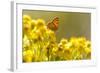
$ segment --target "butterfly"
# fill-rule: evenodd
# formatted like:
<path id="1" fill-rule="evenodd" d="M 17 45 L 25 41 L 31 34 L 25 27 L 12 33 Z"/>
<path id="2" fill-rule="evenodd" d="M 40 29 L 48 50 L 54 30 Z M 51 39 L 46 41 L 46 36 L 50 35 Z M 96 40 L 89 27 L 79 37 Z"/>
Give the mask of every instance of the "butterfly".
<path id="1" fill-rule="evenodd" d="M 56 31 L 58 29 L 59 19 L 58 17 L 55 17 L 51 23 L 50 21 L 47 25 L 47 28 L 52 29 L 50 30 Z"/>

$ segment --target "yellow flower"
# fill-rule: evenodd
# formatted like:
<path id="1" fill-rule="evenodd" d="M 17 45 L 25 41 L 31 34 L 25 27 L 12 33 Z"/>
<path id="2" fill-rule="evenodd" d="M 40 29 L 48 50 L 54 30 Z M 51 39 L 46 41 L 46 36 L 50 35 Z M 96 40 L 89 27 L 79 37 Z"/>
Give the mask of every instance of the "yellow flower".
<path id="1" fill-rule="evenodd" d="M 48 35 L 54 35 L 55 34 L 54 31 L 47 29 L 47 31 L 46 31 Z"/>
<path id="2" fill-rule="evenodd" d="M 72 43 L 70 42 L 69 42 L 64 46 L 67 48 L 71 48 L 72 47 Z"/>
<path id="3" fill-rule="evenodd" d="M 54 46 L 52 48 L 52 52 L 54 52 L 54 53 L 58 51 L 58 48 L 56 44 L 54 44 Z"/>
<path id="4" fill-rule="evenodd" d="M 85 47 L 91 48 L 91 42 L 90 41 L 86 41 L 85 43 Z"/>
<path id="5" fill-rule="evenodd" d="M 79 37 L 77 40 L 81 43 L 86 41 L 86 38 L 84 37 Z"/>
<path id="6" fill-rule="evenodd" d="M 88 54 L 91 53 L 91 49 L 87 47 L 86 49 L 85 47 L 85 51 L 87 55 Z"/>
<path id="7" fill-rule="evenodd" d="M 85 48 L 86 57 L 84 58 L 89 59 L 91 58 L 91 49 L 89 48 Z"/>
<path id="8" fill-rule="evenodd" d="M 42 38 L 43 40 L 42 36 L 43 38 L 41 31 L 37 30 L 33 29 L 35 30 L 32 30 L 32 35 L 31 36 L 33 41 L 36 40 L 40 41 Z"/>
<path id="9" fill-rule="evenodd" d="M 37 23 L 36 26 L 37 24 L 36 29 L 42 28 L 41 27 L 45 26 L 45 21 L 42 19 L 37 19 Z"/>
<path id="10" fill-rule="evenodd" d="M 32 50 L 25 50 L 27 51 L 23 51 L 23 61 L 26 62 L 32 62 L 32 60 L 34 53 Z"/>
<path id="11" fill-rule="evenodd" d="M 61 39 L 60 43 L 65 44 L 69 43 L 68 42 L 68 40 L 64 38 L 62 39 Z"/>
<path id="12" fill-rule="evenodd" d="M 32 30 L 36 27 L 37 23 L 37 21 L 35 20 L 31 20 L 31 26 Z"/>
<path id="13" fill-rule="evenodd" d="M 23 34 L 29 35 L 27 34 L 31 33 L 31 22 L 28 21 L 27 23 L 23 24 Z"/>
<path id="14" fill-rule="evenodd" d="M 23 41 L 23 49 L 25 47 L 29 47 L 30 45 L 30 43 L 28 37 L 25 35 L 24 34 Z"/>
<path id="15" fill-rule="evenodd" d="M 45 26 L 42 27 L 38 30 L 42 33 L 46 33 L 47 29 L 47 27 Z"/>
<path id="16" fill-rule="evenodd" d="M 23 15 L 23 20 L 26 21 L 31 21 L 31 17 L 28 15 Z"/>
<path id="17" fill-rule="evenodd" d="M 65 50 L 63 54 L 64 60 L 72 60 L 72 51 L 71 53 L 70 49 L 66 49 L 68 50 Z"/>
<path id="18" fill-rule="evenodd" d="M 50 38 L 48 40 L 55 42 L 56 41 L 56 37 L 54 31 L 48 29 L 46 32 L 46 34 L 48 37 L 46 38 Z"/>
<path id="19" fill-rule="evenodd" d="M 27 34 L 31 31 L 31 17 L 27 15 L 23 15 L 23 31 L 26 35 Z"/>

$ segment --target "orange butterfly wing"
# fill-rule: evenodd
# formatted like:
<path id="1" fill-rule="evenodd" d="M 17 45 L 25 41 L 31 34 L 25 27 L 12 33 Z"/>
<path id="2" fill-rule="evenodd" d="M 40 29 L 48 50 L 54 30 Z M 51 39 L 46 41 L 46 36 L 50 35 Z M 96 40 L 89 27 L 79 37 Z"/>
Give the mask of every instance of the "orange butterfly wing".
<path id="1" fill-rule="evenodd" d="M 59 19 L 57 16 L 56 18 L 54 18 L 52 22 L 48 23 L 47 27 L 52 30 L 55 31 L 58 29 Z"/>

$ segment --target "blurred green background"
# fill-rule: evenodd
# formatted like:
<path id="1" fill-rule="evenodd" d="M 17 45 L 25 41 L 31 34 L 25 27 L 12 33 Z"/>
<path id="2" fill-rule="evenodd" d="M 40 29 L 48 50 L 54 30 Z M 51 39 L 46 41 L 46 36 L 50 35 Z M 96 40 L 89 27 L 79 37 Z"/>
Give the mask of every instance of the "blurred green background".
<path id="1" fill-rule="evenodd" d="M 76 12 L 64 12 L 60 11 L 62 12 L 58 11 L 60 12 L 56 11 L 47 11 L 33 10 L 23 10 L 23 13 L 21 14 L 25 15 L 23 14 L 31 16 L 32 19 L 36 19 L 40 18 L 45 20 L 46 22 L 47 23 L 52 21 L 55 17 L 59 17 L 59 26 L 57 31 L 56 32 L 57 40 L 58 42 L 62 39 L 60 38 L 68 38 L 69 39 L 71 37 L 85 37 L 89 40 L 91 40 L 91 14 L 90 13 Z"/>

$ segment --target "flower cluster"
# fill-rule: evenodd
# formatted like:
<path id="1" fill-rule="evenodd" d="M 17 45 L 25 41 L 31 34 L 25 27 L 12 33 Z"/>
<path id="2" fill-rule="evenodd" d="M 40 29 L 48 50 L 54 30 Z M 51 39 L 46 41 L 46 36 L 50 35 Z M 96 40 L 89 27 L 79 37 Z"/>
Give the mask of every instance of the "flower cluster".
<path id="1" fill-rule="evenodd" d="M 90 59 L 91 57 L 91 44 L 89 40 L 88 40 L 84 37 L 73 37 L 69 39 L 64 38 L 63 37 L 59 43 L 57 43 L 56 38 L 55 32 L 48 28 L 47 27 L 47 26 L 44 20 L 43 19 L 39 19 L 35 20 L 31 18 L 31 17 L 27 15 L 23 15 L 23 33 L 22 40 L 23 38 L 22 47 L 22 52 L 23 62 L 33 62 L 50 61 L 54 61 L 71 60 L 75 60 Z"/>

